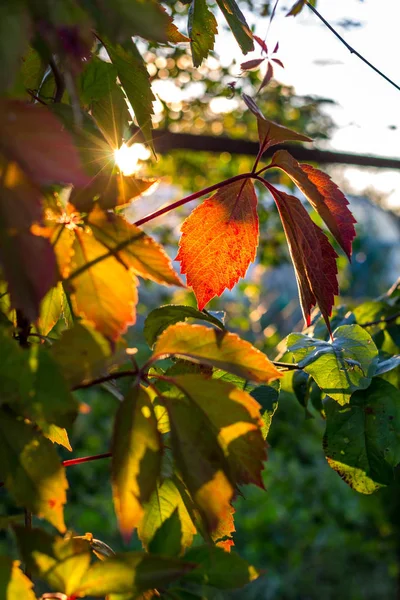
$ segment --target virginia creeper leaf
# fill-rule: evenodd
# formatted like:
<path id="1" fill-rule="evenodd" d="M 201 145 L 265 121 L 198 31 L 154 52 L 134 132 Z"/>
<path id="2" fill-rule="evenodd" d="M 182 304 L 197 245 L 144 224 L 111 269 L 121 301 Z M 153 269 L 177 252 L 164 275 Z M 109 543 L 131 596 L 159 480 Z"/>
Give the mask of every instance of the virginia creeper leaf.
<path id="1" fill-rule="evenodd" d="M 114 427 L 112 447 L 112 478 L 114 503 L 120 529 L 126 541 L 128 541 L 134 528 L 138 526 L 144 513 L 144 505 L 155 490 L 161 466 L 161 456 L 162 450 L 160 434 L 157 429 L 157 422 L 149 396 L 144 388 L 135 385 L 130 391 L 120 405 L 117 413 Z"/>
<path id="2" fill-rule="evenodd" d="M 132 594 L 132 597 L 137 597 L 141 593 L 154 588 L 163 587 L 195 568 L 196 564 L 174 558 L 151 555 L 139 552 L 120 553 L 104 561 L 95 563 L 91 566 L 76 592 L 77 595 L 88 595 L 102 598 L 109 593 L 122 594 Z"/>
<path id="3" fill-rule="evenodd" d="M 264 383 L 280 377 L 281 373 L 264 354 L 254 347 L 248 342 L 241 339 L 235 334 L 225 331 L 220 331 L 201 325 L 191 325 L 184 323 L 178 323 L 167 328 L 157 340 L 154 350 L 153 358 L 165 356 L 175 356 L 187 359 L 194 362 L 213 366 L 232 373 L 249 380 Z"/>
<path id="4" fill-rule="evenodd" d="M 177 258 L 181 263 L 181 273 L 187 275 L 187 283 L 194 291 L 200 311 L 215 296 L 220 296 L 226 288 L 232 289 L 240 277 L 244 277 L 251 262 L 255 259 L 259 232 L 257 210 L 257 199 L 253 184 L 250 180 L 240 180 L 222 188 L 198 206 L 184 222 L 181 229 L 182 233 Z"/>
<path id="5" fill-rule="evenodd" d="M 240 10 L 235 0 L 217 0 L 217 3 L 223 14 L 229 26 L 241 49 L 244 55 L 254 50 L 253 36 L 251 31 L 242 12 Z"/>
<path id="6" fill-rule="evenodd" d="M 261 406 L 261 416 L 263 423 L 261 430 L 264 439 L 267 438 L 272 421 L 272 419 L 278 407 L 278 403 L 280 390 L 280 380 L 272 385 L 266 386 L 260 386 L 251 391 L 250 394 Z"/>
<path id="7" fill-rule="evenodd" d="M 63 506 L 66 501 L 66 490 L 68 486 L 65 474 L 65 470 L 62 466 L 52 443 L 36 431 L 33 426 L 17 418 L 1 407 L 0 412 L 0 448 L 2 477 L 4 477 L 5 485 L 17 504 L 26 508 L 38 516 L 46 519 L 60 531 L 64 531 Z"/>
<path id="8" fill-rule="evenodd" d="M 267 69 L 264 77 L 259 87 L 258 93 L 259 92 L 265 87 L 266 87 L 273 77 L 274 73 L 273 69 L 273 65 L 269 62 L 268 61 Z"/>
<path id="9" fill-rule="evenodd" d="M 107 249 L 113 252 L 121 263 L 135 274 L 161 284 L 184 286 L 173 269 L 169 258 L 162 247 L 135 225 L 129 223 L 123 218 L 115 214 L 105 213 L 101 209 L 96 209 L 90 214 L 88 222 L 96 239 Z"/>
<path id="10" fill-rule="evenodd" d="M 149 552 L 153 554 L 157 554 L 169 556 L 178 556 L 181 554 L 182 546 L 182 527 L 178 509 L 176 508 L 172 513 L 162 524 L 156 532 L 149 545 Z"/>
<path id="11" fill-rule="evenodd" d="M 263 464 L 267 457 L 265 443 L 261 433 L 262 423 L 259 410 L 260 406 L 248 393 L 238 389 L 233 385 L 220 380 L 206 379 L 201 375 L 178 375 L 170 378 L 176 388 L 175 396 L 179 397 L 183 394 L 199 407 L 218 434 L 218 442 L 223 449 L 229 464 L 231 476 L 236 485 L 253 483 L 264 488 L 261 475 Z"/>
<path id="12" fill-rule="evenodd" d="M 301 305 L 305 321 L 309 326 L 311 310 L 317 303 L 330 332 L 329 320 L 334 302 L 334 296 L 339 293 L 337 279 L 336 253 L 330 244 L 327 238 L 320 228 L 316 226 L 299 200 L 295 197 L 279 191 L 272 186 L 267 186 L 274 198 L 282 221 L 295 271 L 298 286 Z"/>
<path id="13" fill-rule="evenodd" d="M 89 177 L 82 169 L 79 155 L 71 136 L 48 108 L 37 104 L 27 104 L 14 100 L 0 100 L 0 149 L 8 159 L 16 161 L 19 165 L 32 180 L 40 184 L 69 183 L 76 185 L 84 185 L 89 182 Z"/>
<path id="14" fill-rule="evenodd" d="M 245 94 L 242 95 L 242 96 L 246 104 L 251 111 L 257 118 L 258 130 L 260 145 L 260 149 L 263 153 L 271 146 L 288 141 L 300 141 L 311 142 L 312 139 L 304 135 L 287 128 L 265 118 L 261 111 L 252 98 Z"/>
<path id="15" fill-rule="evenodd" d="M 41 302 L 40 309 L 40 314 L 38 322 L 38 327 L 40 334 L 46 336 L 48 334 L 63 315 L 65 298 L 65 294 L 61 283 L 59 283 L 49 291 Z"/>
<path id="16" fill-rule="evenodd" d="M 352 242 L 356 234 L 354 227 L 355 220 L 348 207 L 349 202 L 328 175 L 307 164 L 300 164 L 285 150 L 278 150 L 272 158 L 271 166 L 275 166 L 286 172 L 297 186 L 303 193 L 324 221 L 339 244 L 350 259 L 352 250 Z"/>
<path id="17" fill-rule="evenodd" d="M 193 0 L 189 8 L 188 19 L 188 30 L 191 41 L 191 48 L 194 67 L 198 67 L 214 47 L 215 36 L 218 31 L 217 22 L 215 17 L 207 5 L 206 0 Z"/>
<path id="18" fill-rule="evenodd" d="M 126 330 L 127 326 L 135 322 L 135 308 L 137 301 L 137 279 L 119 259 L 105 249 L 103 245 L 96 238 L 91 231 L 75 230 L 74 253 L 71 264 L 72 276 L 70 283 L 72 290 L 71 297 L 75 314 L 79 314 L 95 325 L 98 330 L 109 339 L 115 340 Z M 87 264 L 92 264 L 88 269 Z M 74 271 L 79 274 L 74 276 Z"/>
<path id="19" fill-rule="evenodd" d="M 158 484 L 145 508 L 143 517 L 138 527 L 138 535 L 145 549 L 148 550 L 151 541 L 162 526 L 165 521 L 170 518 L 173 513 L 177 512 L 180 521 L 181 533 L 181 547 L 180 554 L 191 545 L 196 529 L 187 509 L 177 488 L 172 480 L 168 478 Z"/>
<path id="20" fill-rule="evenodd" d="M 36 597 L 32 589 L 33 585 L 32 581 L 21 570 L 19 561 L 14 561 L 10 558 L 5 556 L 0 556 L 0 597 L 4 600 L 16 600 L 20 598 L 26 600 L 36 600 Z"/>
<path id="21" fill-rule="evenodd" d="M 39 189 L 29 180 L 25 176 L 16 163 L 9 163 L 0 168 L 0 175 L 2 180 L 0 184 L 0 260 L 11 298 L 12 306 L 21 310 L 30 321 L 34 321 L 38 318 L 40 302 L 51 288 L 57 283 L 58 273 L 55 255 L 49 240 L 33 230 L 34 225 L 40 225 L 42 221 L 42 198 Z"/>
<path id="22" fill-rule="evenodd" d="M 265 58 L 262 58 L 258 59 L 254 59 L 246 61 L 242 63 L 241 62 L 240 68 L 243 70 L 249 70 L 253 69 L 257 67 L 264 62 Z"/>
<path id="23" fill-rule="evenodd" d="M 16 525 L 15 530 L 19 549 L 22 557 L 30 572 L 35 576 L 47 582 L 54 591 L 64 593 L 69 596 L 74 594 L 89 567 L 91 559 L 91 548 L 88 540 L 71 537 L 65 538 L 52 535 L 40 529 L 27 529 Z"/>
<path id="24" fill-rule="evenodd" d="M 183 305 L 166 305 L 152 310 L 146 318 L 143 332 L 149 346 L 152 348 L 160 334 L 169 326 L 185 320 L 189 318 L 197 319 L 210 322 L 220 329 L 224 329 L 223 323 L 211 314 L 205 311 L 200 311 L 192 307 Z"/>
<path id="25" fill-rule="evenodd" d="M 114 46 L 107 42 L 105 46 L 112 62 L 115 67 L 124 90 L 135 114 L 139 126 L 146 142 L 152 145 L 152 128 L 151 117 L 153 113 L 153 102 L 155 98 L 152 92 L 149 75 L 142 57 L 133 41 L 130 41 L 123 46 L 118 45 Z"/>
<path id="26" fill-rule="evenodd" d="M 333 342 L 328 342 L 314 339 L 302 334 L 291 334 L 288 338 L 288 348 L 293 354 L 294 358 L 302 369 L 312 377 L 323 392 L 342 405 L 348 404 L 351 394 L 358 389 L 365 389 L 370 385 L 372 376 L 375 374 L 378 362 L 378 351 L 371 337 L 367 331 L 358 325 L 345 325 L 337 328 L 333 334 Z"/>
<path id="27" fill-rule="evenodd" d="M 232 505 L 228 511 L 224 520 L 220 520 L 216 529 L 212 532 L 211 536 L 217 547 L 223 548 L 225 552 L 230 552 L 232 547 L 234 546 L 233 533 L 236 531 L 234 523 L 234 516 L 235 510 Z"/>
<path id="28" fill-rule="evenodd" d="M 383 485 L 389 485 L 394 480 L 394 469 L 400 461 L 400 391 L 389 383 L 378 377 L 373 379 L 369 388 L 355 392 L 351 398 L 349 406 L 341 407 L 332 400 L 328 400 L 324 406 L 327 420 L 324 447 L 329 465 L 354 489 L 365 494 L 370 494 Z"/>

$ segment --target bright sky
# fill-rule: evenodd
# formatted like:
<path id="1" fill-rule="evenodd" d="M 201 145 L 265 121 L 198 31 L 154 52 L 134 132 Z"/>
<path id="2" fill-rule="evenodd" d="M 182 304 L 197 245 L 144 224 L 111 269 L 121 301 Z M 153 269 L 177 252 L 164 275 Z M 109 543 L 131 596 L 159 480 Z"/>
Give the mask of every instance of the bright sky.
<path id="1" fill-rule="evenodd" d="M 338 127 L 329 144 L 331 148 L 344 151 L 400 158 L 400 92 L 393 87 L 347 50 L 306 6 L 297 18 L 283 16 L 287 13 L 278 9 L 293 5 L 293 0 L 280 0 L 277 13 L 268 34 L 267 43 L 272 49 L 276 41 L 280 43 L 279 58 L 285 63 L 285 69 L 276 69 L 276 77 L 284 83 L 294 86 L 298 94 L 313 94 L 333 99 L 338 103 L 337 107 L 326 107 L 326 111 L 332 116 Z M 317 9 L 353 47 L 400 86 L 400 37 L 399 33 L 400 13 L 400 0 L 319 0 Z M 374 172 L 353 168 L 345 168 L 344 173 L 355 192 L 372 187 L 388 195 L 388 205 L 400 207 L 400 173 L 389 170 Z M 217 43 L 216 50 L 225 64 L 230 64 L 235 57 L 239 63 L 243 60 L 239 49 L 228 42 L 226 36 L 221 36 Z M 258 35 L 264 39 L 270 18 L 253 19 Z M 361 26 L 345 29 L 337 24 L 346 19 L 361 22 Z"/>

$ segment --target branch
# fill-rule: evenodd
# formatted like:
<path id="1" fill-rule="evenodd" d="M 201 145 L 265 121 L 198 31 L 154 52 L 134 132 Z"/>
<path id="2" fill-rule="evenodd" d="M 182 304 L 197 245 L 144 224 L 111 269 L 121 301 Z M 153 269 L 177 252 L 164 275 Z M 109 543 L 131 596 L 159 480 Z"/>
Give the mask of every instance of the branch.
<path id="1" fill-rule="evenodd" d="M 277 361 L 271 361 L 273 365 L 284 370 L 302 370 L 302 367 L 295 363 L 288 363 Z"/>
<path id="2" fill-rule="evenodd" d="M 341 42 L 350 52 L 350 53 L 354 54 L 362 61 L 384 79 L 398 90 L 400 91 L 400 86 L 398 85 L 371 63 L 344 40 L 344 39 L 322 16 L 310 3 L 311 2 L 306 1 L 307 5 L 312 11 L 324 24 Z"/>
<path id="3" fill-rule="evenodd" d="M 398 312 L 394 314 L 384 318 L 364 323 L 362 323 L 358 324 L 362 327 L 370 327 L 376 325 L 378 325 L 384 323 L 389 323 L 394 321 L 400 318 L 400 312 Z"/>
<path id="4" fill-rule="evenodd" d="M 94 380 L 74 386 L 71 390 L 75 391 L 80 389 L 84 389 L 88 388 L 117 379 L 130 376 L 130 377 L 134 377 L 138 375 L 138 371 L 134 370 L 127 370 L 125 371 L 119 371 L 115 372 Z"/>
<path id="5" fill-rule="evenodd" d="M 63 77 L 53 57 L 48 61 L 54 76 L 56 88 L 55 92 L 54 99 L 53 98 L 54 103 L 60 103 L 64 94 L 65 88 L 65 82 Z"/>

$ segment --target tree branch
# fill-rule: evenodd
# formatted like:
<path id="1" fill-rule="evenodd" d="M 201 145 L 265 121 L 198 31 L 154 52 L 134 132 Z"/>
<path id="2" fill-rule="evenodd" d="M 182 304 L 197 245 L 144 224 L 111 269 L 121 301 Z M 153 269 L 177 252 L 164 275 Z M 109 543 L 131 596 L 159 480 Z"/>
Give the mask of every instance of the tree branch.
<path id="1" fill-rule="evenodd" d="M 398 312 L 394 314 L 384 318 L 364 323 L 363 323 L 358 324 L 362 327 L 369 327 L 385 323 L 390 323 L 400 318 L 400 312 Z"/>
<path id="2" fill-rule="evenodd" d="M 112 454 L 113 453 L 110 452 L 106 453 L 78 458 L 62 461 L 62 465 L 65 467 L 75 466 L 76 465 L 106 458 L 111 458 Z"/>
<path id="3" fill-rule="evenodd" d="M 371 63 L 362 55 L 346 42 L 342 36 L 335 30 L 317 10 L 317 9 L 310 4 L 310 2 L 306 1 L 307 5 L 310 9 L 324 24 L 341 42 L 350 52 L 350 53 L 354 54 L 363 62 L 394 87 L 400 91 L 400 86 L 398 85 L 381 71 Z"/>
<path id="4" fill-rule="evenodd" d="M 134 377 L 138 375 L 138 371 L 134 370 L 128 370 L 124 371 L 118 371 L 88 382 L 74 386 L 71 390 L 75 391 L 80 389 L 84 389 L 88 388 L 117 379 L 130 376 L 130 377 Z"/>

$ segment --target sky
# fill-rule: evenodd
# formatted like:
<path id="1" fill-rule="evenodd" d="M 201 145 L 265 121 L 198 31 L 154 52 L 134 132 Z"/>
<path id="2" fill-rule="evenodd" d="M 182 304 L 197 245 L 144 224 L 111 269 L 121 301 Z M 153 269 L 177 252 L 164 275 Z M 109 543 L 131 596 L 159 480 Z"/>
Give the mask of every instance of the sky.
<path id="1" fill-rule="evenodd" d="M 284 16 L 294 0 L 280 0 L 276 15 L 268 32 L 267 43 L 271 48 L 279 40 L 279 57 L 285 65 L 285 69 L 276 69 L 276 76 L 281 82 L 293 86 L 298 94 L 323 96 L 336 100 L 337 106 L 325 108 L 338 127 L 326 147 L 341 151 L 400 158 L 400 92 L 393 87 L 346 49 L 306 6 L 296 18 Z M 338 31 L 348 43 L 400 86 L 400 0 L 318 0 L 317 9 Z M 368 170 L 350 167 L 342 170 L 352 189 L 358 193 L 370 187 L 385 195 L 388 206 L 400 208 L 400 172 L 389 170 Z M 239 48 L 224 35 L 217 40 L 216 51 L 224 64 L 230 64 L 234 58 L 240 63 L 243 59 Z M 255 24 L 255 32 L 264 39 L 270 18 L 259 19 L 247 13 L 248 21 Z M 344 29 L 339 23 L 345 20 L 359 21 L 361 26 Z M 247 54 L 246 59 L 259 55 Z"/>

